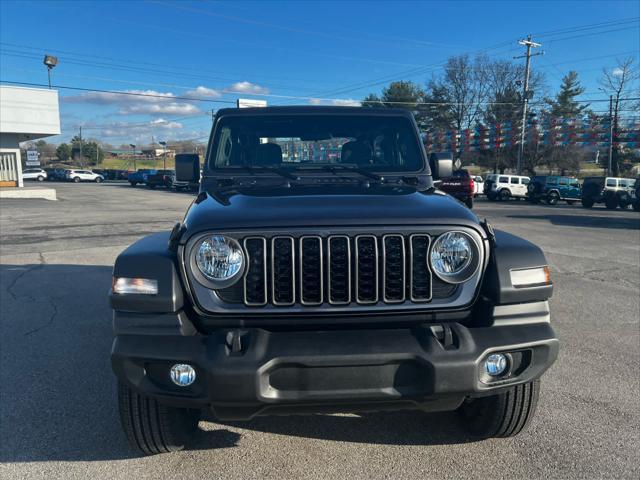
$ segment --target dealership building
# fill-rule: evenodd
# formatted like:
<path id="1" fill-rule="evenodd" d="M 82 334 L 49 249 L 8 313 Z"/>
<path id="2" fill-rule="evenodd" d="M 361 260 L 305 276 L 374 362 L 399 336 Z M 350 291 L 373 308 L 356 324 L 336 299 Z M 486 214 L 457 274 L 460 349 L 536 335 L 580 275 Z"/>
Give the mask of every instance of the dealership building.
<path id="1" fill-rule="evenodd" d="M 58 92 L 54 90 L 21 87 L 5 85 L 0 85 L 0 187 L 22 187 L 22 161 L 19 143 L 61 134 Z"/>

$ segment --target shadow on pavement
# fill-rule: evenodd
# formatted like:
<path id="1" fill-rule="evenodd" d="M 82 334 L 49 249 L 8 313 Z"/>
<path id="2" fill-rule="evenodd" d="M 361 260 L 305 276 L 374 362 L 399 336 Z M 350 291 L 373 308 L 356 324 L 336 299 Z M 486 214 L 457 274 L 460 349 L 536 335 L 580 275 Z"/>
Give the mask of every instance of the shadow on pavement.
<path id="1" fill-rule="evenodd" d="M 112 340 L 111 312 L 107 299 L 112 270 L 109 266 L 36 264 L 32 265 L 0 265 L 0 380 L 2 387 L 0 410 L 0 462 L 81 461 L 98 461 L 133 458 L 139 455 L 127 445 L 119 423 L 116 396 L 116 382 L 110 366 L 110 351 Z M 463 437 L 453 414 L 427 414 L 417 411 L 405 411 L 343 416 L 324 415 L 281 417 L 263 417 L 244 423 L 228 423 L 226 426 L 285 435 L 343 441 L 401 445 L 464 443 L 470 440 Z M 224 424 L 212 431 L 202 431 L 190 449 L 195 450 L 235 447 L 241 435 L 225 428 Z"/>
<path id="2" fill-rule="evenodd" d="M 575 227 L 597 228 L 616 229 L 640 230 L 640 218 L 635 211 L 633 216 L 625 217 L 599 216 L 569 215 L 545 214 L 547 215 L 507 215 L 506 218 L 533 220 L 547 220 L 553 225 Z"/>
<path id="3" fill-rule="evenodd" d="M 468 443 L 475 440 L 465 434 L 455 412 L 427 413 L 417 410 L 397 411 L 338 415 L 315 415 L 280 417 L 258 417 L 248 422 L 224 422 L 220 424 L 256 431 L 283 435 L 343 442 L 364 443 L 378 445 L 439 445 Z"/>

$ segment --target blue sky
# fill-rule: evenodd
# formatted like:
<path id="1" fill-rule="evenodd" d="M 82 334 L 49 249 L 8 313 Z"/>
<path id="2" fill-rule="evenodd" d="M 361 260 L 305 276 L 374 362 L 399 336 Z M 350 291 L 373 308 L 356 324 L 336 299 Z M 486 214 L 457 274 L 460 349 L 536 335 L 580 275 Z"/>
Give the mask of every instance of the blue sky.
<path id="1" fill-rule="evenodd" d="M 127 96 L 60 89 L 63 135 L 53 142 L 69 139 L 83 124 L 85 134 L 116 145 L 133 142 L 141 144 L 156 140 L 205 137 L 211 124 L 211 110 L 231 105 L 237 97 L 266 99 L 270 104 L 347 104 L 381 88 L 391 80 L 412 80 L 422 84 L 440 71 L 439 64 L 452 55 L 484 51 L 493 58 L 511 58 L 524 50 L 516 41 L 530 33 L 543 44 L 545 55 L 533 58 L 534 69 L 545 72 L 549 93 L 555 92 L 563 75 L 573 68 L 587 89 L 584 98 L 603 98 L 596 82 L 603 67 L 614 67 L 616 58 L 639 57 L 640 1 L 471 2 L 221 2 L 129 1 L 109 2 L 0 0 L 0 80 L 47 84 L 47 75 L 41 59 L 45 52 L 59 57 L 60 63 L 53 71 L 53 84 L 83 88 L 150 93 L 158 97 Z M 597 28 L 557 31 L 609 21 L 617 23 Z"/>

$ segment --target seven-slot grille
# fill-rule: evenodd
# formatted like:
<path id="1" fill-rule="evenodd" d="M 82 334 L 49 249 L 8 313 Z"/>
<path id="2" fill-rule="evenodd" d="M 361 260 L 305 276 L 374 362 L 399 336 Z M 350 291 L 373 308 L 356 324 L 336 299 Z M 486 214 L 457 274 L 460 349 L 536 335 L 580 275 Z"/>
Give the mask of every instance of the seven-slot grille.
<path id="1" fill-rule="evenodd" d="M 371 305 L 381 302 L 391 304 L 409 301 L 415 303 L 430 302 L 434 289 L 434 280 L 428 265 L 428 253 L 432 237 L 426 234 L 391 234 L 380 236 L 363 234 L 354 236 L 332 235 L 325 237 L 310 235 L 297 237 L 280 235 L 269 238 L 261 237 L 246 237 L 242 242 L 247 258 L 247 270 L 243 279 L 244 303 L 248 306 L 263 306 L 269 304 L 280 307 L 300 304 L 305 306 L 358 304 Z M 435 287 L 444 294 L 455 290 L 455 286 L 442 285 L 435 278 Z"/>

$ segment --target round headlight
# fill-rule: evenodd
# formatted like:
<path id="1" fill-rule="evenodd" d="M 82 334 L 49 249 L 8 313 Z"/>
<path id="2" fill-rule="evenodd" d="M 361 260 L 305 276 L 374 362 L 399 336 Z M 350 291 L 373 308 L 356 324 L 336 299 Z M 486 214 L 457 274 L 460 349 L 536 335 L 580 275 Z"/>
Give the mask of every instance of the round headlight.
<path id="1" fill-rule="evenodd" d="M 449 283 L 461 283 L 469 279 L 475 272 L 478 265 L 477 250 L 474 242 L 469 235 L 462 232 L 449 232 L 439 236 L 433 244 L 430 254 L 430 260 L 431 266 L 435 274 L 441 279 Z"/>
<path id="2" fill-rule="evenodd" d="M 198 269 L 205 278 L 214 284 L 216 288 L 223 288 L 231 285 L 239 279 L 242 273 L 244 266 L 244 254 L 238 242 L 234 239 L 219 235 L 212 235 L 206 237 L 201 240 L 194 250 L 195 260 Z"/>

